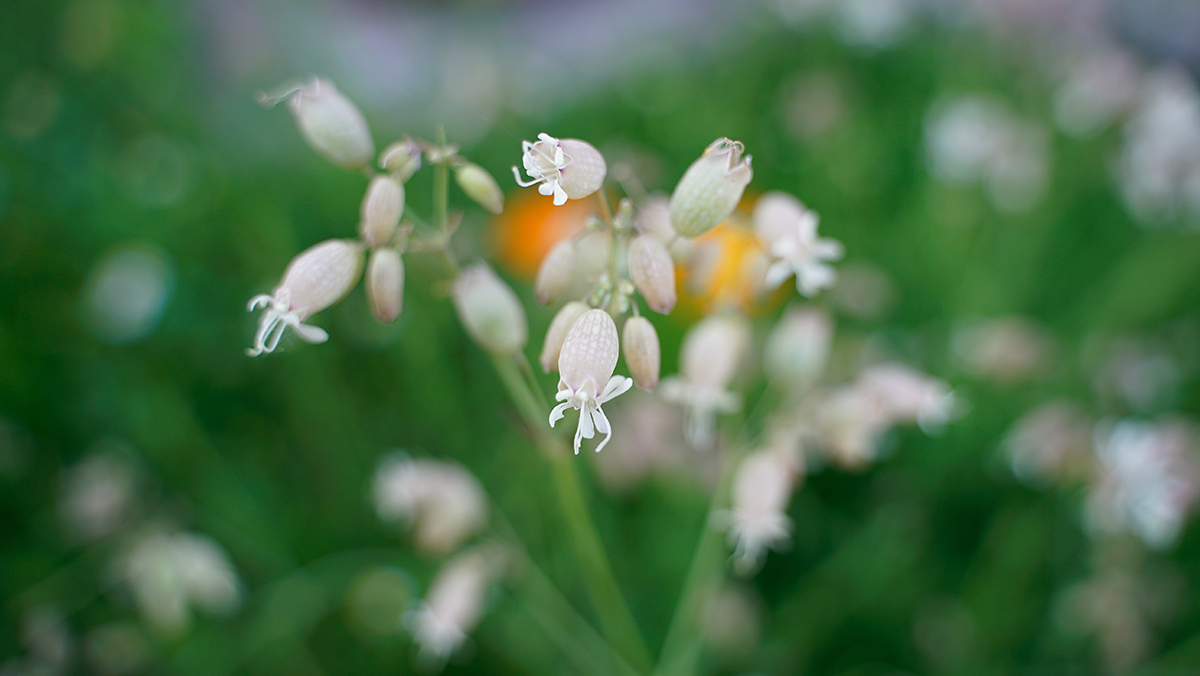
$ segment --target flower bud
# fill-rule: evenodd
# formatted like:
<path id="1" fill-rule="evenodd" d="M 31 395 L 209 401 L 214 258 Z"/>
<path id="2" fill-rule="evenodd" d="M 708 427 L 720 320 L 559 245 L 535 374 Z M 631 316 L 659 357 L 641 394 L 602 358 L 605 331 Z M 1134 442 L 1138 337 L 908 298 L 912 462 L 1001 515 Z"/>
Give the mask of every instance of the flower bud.
<path id="1" fill-rule="evenodd" d="M 517 169 L 513 167 L 514 176 L 518 184 L 524 187 L 540 184 L 538 190 L 542 195 L 553 195 L 554 206 L 560 206 L 570 199 L 579 199 L 595 193 L 603 184 L 607 169 L 604 158 L 595 147 L 584 141 L 576 139 L 557 139 L 542 132 L 537 143 L 522 141 L 523 158 L 522 164 L 531 181 L 522 180 Z"/>
<path id="2" fill-rule="evenodd" d="M 770 333 L 764 347 L 764 369 L 769 379 L 785 388 L 803 388 L 812 384 L 820 375 L 825 366 L 831 345 L 833 329 L 829 316 L 822 310 L 815 308 L 795 307 L 787 311 Z"/>
<path id="3" fill-rule="evenodd" d="M 391 144 L 382 151 L 379 157 L 379 166 L 390 173 L 394 178 L 402 183 L 406 182 L 422 166 L 421 149 L 419 145 L 411 139 L 407 138 Z"/>
<path id="4" fill-rule="evenodd" d="M 503 210 L 504 194 L 496 181 L 487 171 L 477 164 L 468 162 L 455 167 L 455 177 L 461 189 L 472 199 L 493 214 L 500 214 Z"/>
<path id="5" fill-rule="evenodd" d="M 314 78 L 310 83 L 293 93 L 287 101 L 302 135 L 313 150 L 333 163 L 348 169 L 361 168 L 370 162 L 374 153 L 374 145 L 366 122 L 362 114 L 352 102 L 340 93 L 332 83 L 322 78 Z"/>
<path id="6" fill-rule="evenodd" d="M 484 262 L 463 270 L 453 284 L 452 296 L 460 318 L 468 332 L 482 347 L 494 353 L 505 354 L 516 352 L 523 348 L 527 340 L 527 325 L 524 311 L 514 292 Z"/>
<path id="7" fill-rule="evenodd" d="M 741 143 L 722 138 L 709 145 L 701 157 L 690 166 L 676 186 L 670 200 L 671 224 L 676 233 L 684 237 L 693 238 L 705 233 L 727 218 L 740 200 L 744 189 L 752 177 L 750 155 L 742 159 L 743 147 Z"/>
<path id="8" fill-rule="evenodd" d="M 626 320 L 622 333 L 622 347 L 628 367 L 636 385 L 643 390 L 649 392 L 654 390 L 659 380 L 661 361 L 661 351 L 658 337 L 654 326 L 645 317 L 635 316 Z"/>
<path id="9" fill-rule="evenodd" d="M 534 287 L 535 299 L 542 305 L 555 301 L 558 297 L 572 282 L 576 268 L 576 245 L 569 237 L 559 242 L 547 255 L 539 268 Z"/>
<path id="10" fill-rule="evenodd" d="M 640 235 L 631 241 L 628 252 L 629 271 L 634 284 L 652 310 L 661 314 L 667 314 L 671 312 L 677 300 L 673 262 L 669 253 L 662 243 L 650 235 Z"/>
<path id="11" fill-rule="evenodd" d="M 405 193 L 403 185 L 394 177 L 386 175 L 378 175 L 371 180 L 360 208 L 360 233 L 367 245 L 373 248 L 385 246 L 389 243 L 398 225 L 404 209 Z"/>
<path id="12" fill-rule="evenodd" d="M 377 320 L 383 323 L 390 323 L 395 321 L 401 313 L 403 305 L 404 267 L 399 251 L 391 248 L 378 248 L 371 252 L 366 273 L 366 288 L 372 313 Z"/>
<path id="13" fill-rule="evenodd" d="M 564 339 L 575 322 L 586 312 L 590 309 L 587 304 L 579 301 L 571 301 L 564 305 L 555 316 L 548 327 L 539 360 L 544 372 L 548 373 L 558 368 L 558 362 Z"/>

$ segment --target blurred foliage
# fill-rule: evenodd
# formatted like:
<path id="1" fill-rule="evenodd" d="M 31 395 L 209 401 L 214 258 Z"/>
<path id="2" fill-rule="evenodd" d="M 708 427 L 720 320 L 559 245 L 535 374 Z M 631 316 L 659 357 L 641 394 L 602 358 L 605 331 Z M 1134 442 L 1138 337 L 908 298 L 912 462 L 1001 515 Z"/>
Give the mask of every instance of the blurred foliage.
<path id="1" fill-rule="evenodd" d="M 293 254 L 322 239 L 353 235 L 364 178 L 327 165 L 304 146 L 286 112 L 257 107 L 253 90 L 212 77 L 194 9 L 153 2 L 30 2 L 8 7 L 0 29 L 0 91 L 5 125 L 0 144 L 0 661 L 30 654 L 21 630 L 31 608 L 55 607 L 78 643 L 92 628 L 138 617 L 132 599 L 110 578 L 110 560 L 121 543 L 86 544 L 66 535 L 58 512 L 64 469 L 97 449 L 117 445 L 137 461 L 139 518 L 205 533 L 225 547 L 247 590 L 241 610 L 228 618 L 198 614 L 189 633 L 159 638 L 143 626 L 149 657 L 133 671 L 188 674 L 406 673 L 413 669 L 407 637 L 375 635 L 356 624 L 345 603 L 356 577 L 373 565 L 396 566 L 423 588 L 438 567 L 375 517 L 368 493 L 378 460 L 389 448 L 456 460 L 473 472 L 534 559 L 578 606 L 585 607 L 544 462 L 530 446 L 488 359 L 458 327 L 437 262 L 410 255 L 404 314 L 394 326 L 375 325 L 360 289 L 323 317 L 333 339 L 325 346 L 292 345 L 266 360 L 244 357 L 255 319 L 243 311 L 249 296 L 268 290 Z M 1195 361 L 1200 285 L 1200 238 L 1185 228 L 1142 229 L 1128 216 L 1108 172 L 1119 129 L 1082 139 L 1050 133 L 1053 162 L 1046 197 L 1027 214 L 998 213 L 978 185 L 952 186 L 929 177 L 922 142 L 926 114 L 939 96 L 989 92 L 1050 129 L 1050 87 L 1025 53 L 978 30 L 925 26 L 890 50 L 849 49 L 827 30 L 793 31 L 764 24 L 759 34 L 710 60 L 644 65 L 535 123 L 507 111 L 463 152 L 501 179 L 518 158 L 518 141 L 544 130 L 650 156 L 658 167 L 649 189 L 666 189 L 717 135 L 740 139 L 754 157 L 755 191 L 791 191 L 821 215 L 822 234 L 845 243 L 847 265 L 869 263 L 890 275 L 894 301 L 880 317 L 838 316 L 839 344 L 874 344 L 949 381 L 971 407 L 936 438 L 903 428 L 887 440 L 894 453 L 861 474 L 825 471 L 808 478 L 792 500 L 793 544 L 748 582 L 763 611 L 759 648 L 707 660 L 704 673 L 1102 673 L 1093 638 L 1065 631 L 1056 614 L 1064 590 L 1088 577 L 1093 565 L 1077 492 L 1031 490 L 1015 481 L 998 448 L 1018 416 L 1051 397 L 1093 401 L 1088 342 L 1115 334 L 1184 335 L 1179 349 Z M 706 525 L 706 496 L 686 480 L 658 479 L 621 495 L 605 495 L 582 455 L 577 461 L 601 535 L 652 650 L 661 643 L 697 537 Z M 952 357 L 949 332 L 965 320 L 1011 314 L 1033 317 L 1059 343 L 1059 358 L 1041 379 L 1002 385 L 971 376 Z M 162 314 L 143 335 L 106 332 L 89 312 L 89 292 L 101 260 L 129 248 L 147 252 L 166 269 Z M 502 591 L 476 632 L 473 659 L 452 662 L 447 672 L 506 674 L 571 672 Z M 1189 673 L 1200 661 L 1200 539 L 1191 527 L 1171 551 L 1145 555 L 1178 573 L 1185 587 L 1171 621 L 1158 628 L 1147 673 Z M 805 139 L 788 132 L 788 95 L 813 73 L 835 79 L 844 97 L 844 114 L 826 131 Z M 673 372 L 686 315 L 658 319 L 667 373 Z M 1143 413 L 1200 413 L 1194 368 L 1167 406 Z M 526 279 L 511 278 L 530 313 L 532 355 L 553 311 L 536 307 Z M 462 226 L 475 247 L 463 256 L 488 255 L 485 218 L 473 211 Z M 69 32 L 114 25 L 109 46 L 64 42 L 102 38 Z M 408 190 L 414 208 L 427 209 L 428 178 L 420 174 Z M 760 341 L 778 306 L 756 320 Z M 372 122 L 398 112 L 366 109 Z"/>

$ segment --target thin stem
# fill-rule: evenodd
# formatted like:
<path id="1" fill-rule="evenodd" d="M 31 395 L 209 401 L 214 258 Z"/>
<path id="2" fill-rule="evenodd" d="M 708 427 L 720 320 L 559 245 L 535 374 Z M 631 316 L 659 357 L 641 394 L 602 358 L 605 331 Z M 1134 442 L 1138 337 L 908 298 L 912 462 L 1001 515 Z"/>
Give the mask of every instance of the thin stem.
<path id="1" fill-rule="evenodd" d="M 709 523 L 712 513 L 728 504 L 733 473 L 741 454 L 737 453 L 725 461 L 715 490 L 707 510 L 702 532 L 698 541 L 681 594 L 668 629 L 654 676 L 675 676 L 695 673 L 701 647 L 700 622 L 717 584 L 724 574 L 726 555 L 722 534 Z"/>
<path id="2" fill-rule="evenodd" d="M 497 356 L 493 360 L 504 384 L 530 428 L 539 447 L 550 460 L 555 479 L 555 487 L 575 548 L 579 566 L 583 569 L 583 583 L 596 612 L 601 631 L 613 647 L 639 673 L 647 673 L 652 665 L 650 654 L 612 572 L 598 532 L 592 522 L 574 466 L 562 441 L 547 429 L 548 409 L 538 408 L 537 399 L 530 386 L 521 376 L 516 357 L 510 356 Z"/>
<path id="3" fill-rule="evenodd" d="M 448 223 L 448 182 L 449 166 L 446 161 L 440 161 L 435 164 L 433 182 L 433 197 L 434 223 L 444 243 L 449 240 Z M 436 133 L 436 142 L 439 148 L 445 148 L 447 141 L 444 126 L 439 124 Z"/>

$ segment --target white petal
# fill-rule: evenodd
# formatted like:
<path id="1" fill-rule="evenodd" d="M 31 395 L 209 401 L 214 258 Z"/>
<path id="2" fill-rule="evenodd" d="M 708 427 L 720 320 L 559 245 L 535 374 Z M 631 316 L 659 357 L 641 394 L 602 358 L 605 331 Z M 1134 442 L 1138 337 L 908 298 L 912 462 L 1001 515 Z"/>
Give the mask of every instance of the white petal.
<path id="1" fill-rule="evenodd" d="M 556 422 L 564 417 L 564 411 L 571 406 L 567 403 L 563 403 L 554 407 L 549 416 L 549 423 L 552 428 L 555 426 Z"/>
<path id="2" fill-rule="evenodd" d="M 300 339 L 310 343 L 322 343 L 328 340 L 328 333 L 324 330 L 315 326 L 300 323 L 296 323 L 291 325 Z"/>
<path id="3" fill-rule="evenodd" d="M 633 384 L 633 380 L 627 377 L 618 375 L 614 375 L 608 381 L 603 391 L 597 399 L 598 404 L 606 402 L 629 390 Z"/>
<path id="4" fill-rule="evenodd" d="M 579 429 L 583 438 L 592 439 L 595 433 L 595 428 L 592 417 L 589 412 L 586 406 L 580 410 Z"/>
<path id="5" fill-rule="evenodd" d="M 792 274 L 792 270 L 789 264 L 785 261 L 780 260 L 771 264 L 764 276 L 763 284 L 766 289 L 773 289 L 777 287 Z"/>
<path id="6" fill-rule="evenodd" d="M 609 421 L 601 408 L 597 407 L 593 414 L 595 418 L 595 423 L 597 430 L 605 434 L 604 440 L 599 443 L 595 450 L 597 452 L 601 451 L 611 438 L 611 426 Z"/>

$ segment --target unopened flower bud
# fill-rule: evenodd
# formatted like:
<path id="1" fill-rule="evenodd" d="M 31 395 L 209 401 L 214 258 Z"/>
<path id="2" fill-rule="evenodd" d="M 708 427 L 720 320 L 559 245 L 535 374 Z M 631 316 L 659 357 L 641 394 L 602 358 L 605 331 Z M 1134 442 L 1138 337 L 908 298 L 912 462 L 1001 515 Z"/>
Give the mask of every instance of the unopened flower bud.
<path id="1" fill-rule="evenodd" d="M 406 182 L 422 165 L 422 152 L 420 146 L 413 139 L 406 138 L 391 144 L 382 151 L 379 157 L 379 166 L 390 173 L 394 178 L 402 183 Z"/>
<path id="2" fill-rule="evenodd" d="M 481 263 L 463 270 L 453 284 L 452 296 L 461 321 L 472 337 L 485 349 L 498 354 L 509 354 L 521 350 L 526 343 L 528 330 L 524 311 L 515 293 L 485 264 Z"/>
<path id="3" fill-rule="evenodd" d="M 360 243 L 344 240 L 328 240 L 306 250 L 293 259 L 272 295 L 261 294 L 251 299 L 248 308 L 251 312 L 261 306 L 266 308 L 257 332 L 254 346 L 246 351 L 251 356 L 272 352 L 276 347 L 285 329 L 290 326 L 303 341 L 320 344 L 328 339 L 328 334 L 322 329 L 301 322 L 310 315 L 326 308 L 340 300 L 356 284 L 362 265 L 362 249 Z"/>
<path id="4" fill-rule="evenodd" d="M 399 251 L 391 248 L 379 248 L 372 251 L 368 263 L 366 275 L 366 287 L 369 303 L 372 313 L 377 320 L 384 323 L 390 323 L 396 320 L 401 313 L 403 305 L 404 267 Z"/>
<path id="5" fill-rule="evenodd" d="M 576 139 L 557 139 L 542 132 L 537 143 L 522 141 L 523 167 L 532 180 L 524 181 L 514 165 L 513 172 L 518 184 L 524 187 L 540 184 L 538 190 L 542 195 L 553 195 L 554 206 L 560 206 L 570 199 L 579 199 L 595 193 L 603 184 L 607 169 L 605 160 L 598 150 L 587 142 Z"/>
<path id="6" fill-rule="evenodd" d="M 360 233 L 366 243 L 371 247 L 386 246 L 390 241 L 399 223 L 405 205 L 405 193 L 403 185 L 394 177 L 386 175 L 378 175 L 371 180 L 360 208 Z"/>
<path id="7" fill-rule="evenodd" d="M 659 381 L 661 362 L 661 352 L 659 340 L 654 326 L 645 317 L 635 316 L 626 320 L 622 333 L 622 347 L 625 359 L 635 384 L 641 389 L 649 392 L 654 390 Z"/>
<path id="8" fill-rule="evenodd" d="M 301 133 L 312 149 L 333 163 L 348 169 L 361 168 L 370 162 L 374 153 L 374 145 L 366 122 L 361 112 L 351 101 L 341 94 L 331 82 L 322 78 L 314 78 L 307 86 L 303 86 L 288 97 L 288 103 Z"/>
<path id="9" fill-rule="evenodd" d="M 803 388 L 812 384 L 820 375 L 825 366 L 832 340 L 833 328 L 828 314 L 822 310 L 810 307 L 797 307 L 788 310 L 772 330 L 764 346 L 764 369 L 769 379 L 785 388 Z"/>
<path id="10" fill-rule="evenodd" d="M 535 299 L 542 305 L 555 301 L 562 292 L 570 285 L 574 278 L 576 269 L 576 244 L 568 237 L 558 243 L 543 260 L 537 274 L 534 289 Z"/>
<path id="11" fill-rule="evenodd" d="M 669 314 L 677 301 L 674 267 L 670 254 L 662 243 L 651 235 L 640 235 L 631 241 L 628 252 L 629 273 L 634 284 L 652 310 L 661 314 Z"/>
<path id="12" fill-rule="evenodd" d="M 455 167 L 455 177 L 462 190 L 472 199 L 493 214 L 500 214 L 503 210 L 504 194 L 496 181 L 487 171 L 477 164 L 469 162 Z"/>
<path id="13" fill-rule="evenodd" d="M 741 157 L 744 149 L 741 143 L 722 138 L 709 145 L 700 158 L 693 162 L 677 185 L 670 199 L 671 224 L 676 233 L 684 237 L 693 238 L 703 234 L 725 220 L 732 212 L 741 198 L 744 188 L 752 179 L 751 156 Z"/>
<path id="14" fill-rule="evenodd" d="M 610 422 L 601 408 L 601 404 L 627 391 L 633 384 L 629 378 L 612 375 L 619 356 L 619 345 L 615 323 L 609 313 L 599 309 L 593 309 L 584 313 L 572 326 L 565 339 L 559 357 L 560 382 L 556 400 L 562 402 L 553 409 L 549 419 L 552 428 L 568 408 L 581 410 L 574 442 L 574 450 L 577 455 L 583 438 L 591 439 L 598 430 L 607 436 L 596 448 L 597 453 L 606 445 L 611 436 Z"/>
<path id="15" fill-rule="evenodd" d="M 554 317 L 547 330 L 543 347 L 538 361 L 546 373 L 557 370 L 559 358 L 563 343 L 569 331 L 573 325 L 590 307 L 585 303 L 578 301 L 571 301 L 564 305 Z"/>

